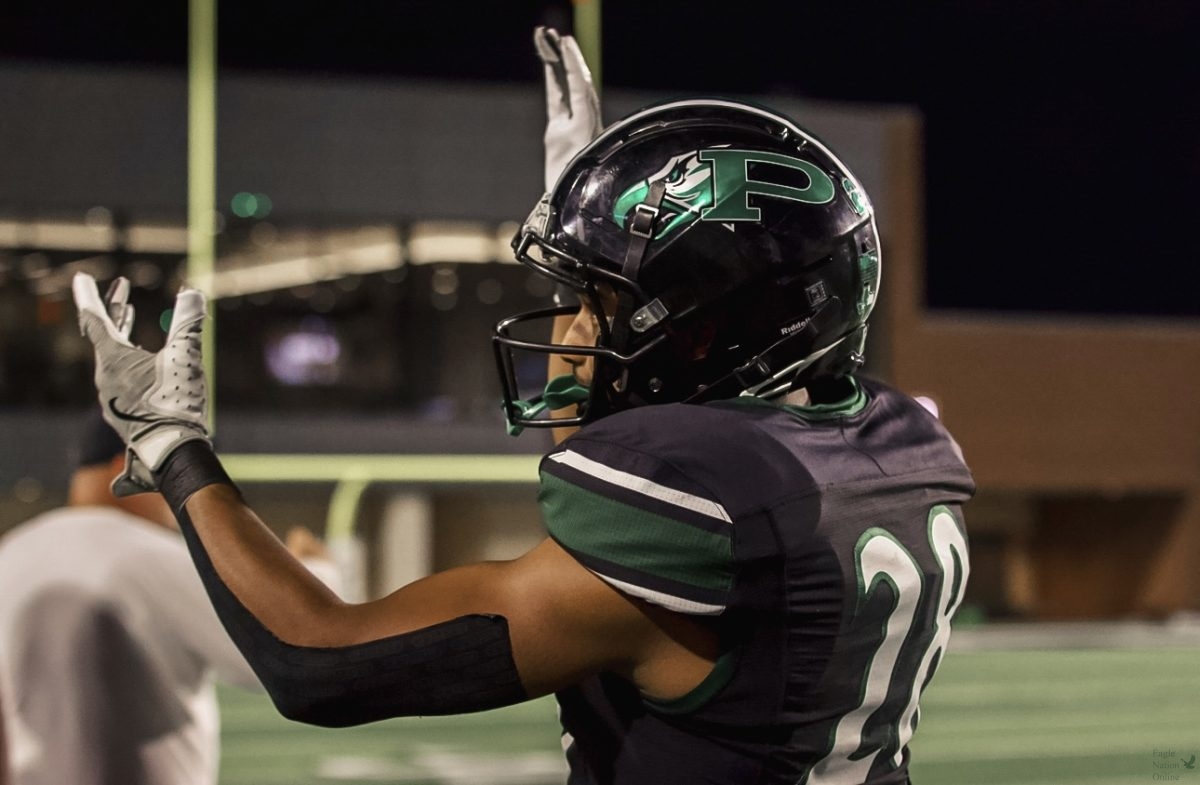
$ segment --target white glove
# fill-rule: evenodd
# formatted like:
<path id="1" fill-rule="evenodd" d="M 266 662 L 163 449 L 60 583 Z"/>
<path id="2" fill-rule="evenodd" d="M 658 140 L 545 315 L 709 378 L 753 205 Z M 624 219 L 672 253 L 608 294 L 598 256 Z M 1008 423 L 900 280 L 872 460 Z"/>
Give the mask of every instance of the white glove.
<path id="1" fill-rule="evenodd" d="M 207 440 L 205 380 L 201 363 L 200 337 L 206 306 L 204 295 L 199 290 L 185 288 L 177 295 L 173 316 L 164 348 L 155 355 L 131 344 L 129 336 L 132 325 L 132 307 L 128 305 L 129 283 L 124 277 L 116 280 L 102 302 L 93 276 L 77 272 L 72 285 L 81 332 L 93 343 L 96 360 L 95 380 L 104 417 L 127 444 L 125 472 L 113 482 L 114 494 L 120 496 L 156 490 L 153 476 L 173 450 L 187 441 Z"/>
<path id="2" fill-rule="evenodd" d="M 551 191 L 569 161 L 598 135 L 603 128 L 599 102 L 590 71 L 574 38 L 570 36 L 562 36 L 554 29 L 540 26 L 535 28 L 534 41 L 537 53 L 543 64 L 546 89 L 547 123 L 544 136 L 545 156 L 544 178 L 546 192 Z"/>

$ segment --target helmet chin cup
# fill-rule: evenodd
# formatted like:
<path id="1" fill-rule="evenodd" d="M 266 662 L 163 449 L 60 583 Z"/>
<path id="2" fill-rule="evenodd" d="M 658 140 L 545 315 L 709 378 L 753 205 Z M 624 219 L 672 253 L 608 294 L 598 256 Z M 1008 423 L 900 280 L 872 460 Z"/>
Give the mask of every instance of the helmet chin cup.
<path id="1" fill-rule="evenodd" d="M 550 379 L 541 393 L 528 400 L 510 400 L 505 403 L 509 422 L 508 430 L 510 435 L 518 435 L 524 427 L 555 427 L 572 424 L 566 417 L 553 417 L 552 413 L 562 410 L 572 405 L 586 409 L 586 403 L 590 395 L 589 389 L 578 383 L 573 375 L 567 374 Z M 580 410 L 576 417 L 581 423 L 586 413 Z M 540 416 L 544 414 L 550 415 L 550 419 Z"/>

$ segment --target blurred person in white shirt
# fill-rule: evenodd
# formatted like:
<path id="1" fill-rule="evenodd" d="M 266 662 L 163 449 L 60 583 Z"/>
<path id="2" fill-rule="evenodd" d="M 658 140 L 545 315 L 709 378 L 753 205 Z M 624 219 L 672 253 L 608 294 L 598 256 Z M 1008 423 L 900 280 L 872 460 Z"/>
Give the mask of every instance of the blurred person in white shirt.
<path id="1" fill-rule="evenodd" d="M 259 690 L 258 679 L 221 626 L 192 564 L 169 507 L 158 493 L 114 498 L 109 485 L 124 470 L 125 446 L 97 412 L 83 429 L 76 469 L 71 477 L 67 506 L 44 513 L 22 524 L 0 540 L 0 721 L 12 785 L 210 785 L 217 782 L 219 755 L 219 719 L 214 682 Z M 326 582 L 336 582 L 331 562 L 321 557 L 321 542 L 297 530 L 288 537 L 290 547 Z M 0 759 L 0 785 L 7 781 Z"/>

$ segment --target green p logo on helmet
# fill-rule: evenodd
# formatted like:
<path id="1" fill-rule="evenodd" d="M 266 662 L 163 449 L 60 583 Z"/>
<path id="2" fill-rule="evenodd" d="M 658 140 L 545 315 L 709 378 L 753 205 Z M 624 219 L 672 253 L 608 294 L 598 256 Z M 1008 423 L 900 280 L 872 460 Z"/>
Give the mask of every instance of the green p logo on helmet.
<path id="1" fill-rule="evenodd" d="M 661 213 L 653 239 L 660 239 L 697 220 L 728 222 L 746 221 L 757 222 L 761 216 L 760 208 L 749 205 L 749 196 L 753 194 L 809 204 L 826 204 L 835 198 L 835 185 L 829 175 L 811 162 L 781 154 L 763 151 L 717 148 L 682 154 L 672 158 L 658 171 L 623 191 L 614 204 L 613 219 L 624 228 L 633 209 L 645 201 L 652 184 L 665 181 L 665 191 L 660 207 Z M 803 172 L 809 181 L 805 187 L 798 187 L 751 179 L 749 171 L 751 163 L 776 166 Z"/>

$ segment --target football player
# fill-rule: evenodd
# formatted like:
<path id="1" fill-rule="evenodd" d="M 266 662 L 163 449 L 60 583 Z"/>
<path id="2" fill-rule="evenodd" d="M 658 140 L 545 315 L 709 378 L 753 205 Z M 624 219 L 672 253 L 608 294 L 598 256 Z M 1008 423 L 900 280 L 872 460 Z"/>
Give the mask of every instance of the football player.
<path id="1" fill-rule="evenodd" d="M 571 159 L 513 241 L 519 261 L 573 292 L 578 302 L 504 320 L 493 338 L 512 427 L 579 427 L 541 461 L 540 501 L 549 537 L 514 561 L 473 565 L 433 575 L 374 602 L 343 604 L 302 570 L 244 503 L 207 441 L 199 350 L 205 298 L 193 289 L 180 293 L 166 347 L 154 356 L 123 341 L 92 281 L 78 276 L 74 288 L 82 329 L 95 345 L 100 399 L 133 455 L 118 491 L 160 490 L 173 505 L 213 604 L 284 715 L 334 727 L 402 715 L 464 713 L 557 693 L 573 783 L 905 783 L 920 694 L 940 662 L 969 573 L 961 507 L 974 488 L 957 446 L 935 417 L 906 395 L 859 375 L 868 320 L 879 292 L 880 248 L 872 206 L 860 183 L 831 149 L 795 122 L 768 109 L 728 100 L 685 100 L 649 107 L 607 128 Z M 523 351 L 553 356 L 564 370 L 535 397 L 522 398 L 515 357 Z M 568 318 L 560 341 L 530 338 L 527 327 Z"/>

